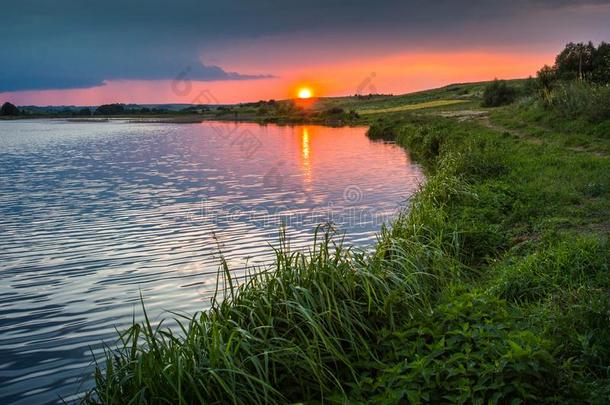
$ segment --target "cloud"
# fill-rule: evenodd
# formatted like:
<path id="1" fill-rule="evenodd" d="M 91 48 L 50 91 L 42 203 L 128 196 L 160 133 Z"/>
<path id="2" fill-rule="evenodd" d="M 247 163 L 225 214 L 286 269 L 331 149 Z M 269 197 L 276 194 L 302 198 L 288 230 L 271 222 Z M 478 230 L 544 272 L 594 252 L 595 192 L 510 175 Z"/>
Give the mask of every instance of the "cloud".
<path id="1" fill-rule="evenodd" d="M 38 70 L 31 64 L 28 69 L 16 69 L 12 72 L 5 70 L 3 75 L 0 79 L 0 93 L 5 92 L 32 90 L 67 89 L 80 89 L 101 86 L 111 80 L 160 80 L 175 79 L 201 81 L 243 80 L 253 80 L 273 77 L 273 75 L 265 74 L 242 74 L 235 72 L 228 72 L 218 66 L 201 64 L 197 61 L 186 61 L 163 64 L 157 63 L 152 65 L 144 63 L 135 63 L 131 61 L 130 66 L 120 65 L 99 67 L 92 67 L 82 64 L 72 69 L 60 66 Z"/>
<path id="2" fill-rule="evenodd" d="M 553 20 L 555 11 L 590 5 L 609 4 L 610 0 L 517 0 L 510 2 L 498 0 L 389 0 L 373 2 L 366 0 L 260 0 L 255 2 L 248 0 L 207 1 L 203 0 L 176 0 L 170 5 L 165 0 L 88 2 L 81 0 L 22 0 L 4 3 L 0 15 L 0 36 L 3 40 L 0 56 L 0 92 L 30 89 L 84 88 L 101 85 L 108 80 L 171 80 L 189 67 L 192 80 L 212 81 L 225 80 L 252 80 L 269 77 L 271 72 L 249 72 L 246 63 L 234 63 L 240 54 L 230 56 L 232 64 L 214 57 L 231 51 L 231 44 L 251 42 L 264 45 L 266 38 L 285 38 L 296 52 L 304 41 L 315 39 L 323 53 L 339 55 L 346 50 L 366 46 L 370 48 L 448 46 L 531 43 L 532 38 L 559 38 L 566 33 L 596 33 L 598 38 L 610 33 L 607 25 L 595 20 Z M 264 55 L 264 48 L 257 54 Z M 241 66 L 232 69 L 226 66 Z M 374 51 L 363 49 L 363 53 Z"/>

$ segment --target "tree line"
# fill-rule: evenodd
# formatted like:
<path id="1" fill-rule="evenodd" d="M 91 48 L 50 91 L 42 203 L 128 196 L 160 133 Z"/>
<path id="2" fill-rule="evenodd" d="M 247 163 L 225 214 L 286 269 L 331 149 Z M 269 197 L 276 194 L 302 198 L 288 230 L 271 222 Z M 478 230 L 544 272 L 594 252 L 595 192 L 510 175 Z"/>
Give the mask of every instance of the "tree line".
<path id="1" fill-rule="evenodd" d="M 564 99 L 573 97 L 578 88 L 582 94 L 604 93 L 606 88 L 610 83 L 610 43 L 602 42 L 596 46 L 591 42 L 585 43 L 572 43 L 567 44 L 561 52 L 555 57 L 555 63 L 551 66 L 545 65 L 538 71 L 536 79 L 531 78 L 527 80 L 521 91 L 525 95 L 539 95 L 546 104 L 558 102 L 552 90 L 562 88 Z M 502 80 L 495 80 L 484 88 L 482 106 L 487 107 L 494 107 L 512 103 L 520 93 L 519 89 Z"/>
<path id="2" fill-rule="evenodd" d="M 610 44 L 602 41 L 597 47 L 591 42 L 586 43 L 570 43 L 557 55 L 554 66 L 545 65 L 538 73 L 538 77 L 544 86 L 555 81 L 560 80 L 569 81 L 576 80 L 605 85 L 610 83 Z"/>

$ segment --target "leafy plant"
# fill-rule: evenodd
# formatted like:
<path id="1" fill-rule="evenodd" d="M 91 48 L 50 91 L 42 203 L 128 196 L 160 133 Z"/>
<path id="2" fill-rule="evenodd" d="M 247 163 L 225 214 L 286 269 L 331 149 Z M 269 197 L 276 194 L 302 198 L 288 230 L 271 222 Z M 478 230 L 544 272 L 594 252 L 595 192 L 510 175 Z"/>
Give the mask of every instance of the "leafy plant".
<path id="1" fill-rule="evenodd" d="M 516 89 L 507 84 L 505 81 L 499 80 L 496 79 L 485 87 L 483 94 L 483 98 L 482 105 L 485 107 L 496 107 L 512 103 L 516 98 L 517 93 Z"/>

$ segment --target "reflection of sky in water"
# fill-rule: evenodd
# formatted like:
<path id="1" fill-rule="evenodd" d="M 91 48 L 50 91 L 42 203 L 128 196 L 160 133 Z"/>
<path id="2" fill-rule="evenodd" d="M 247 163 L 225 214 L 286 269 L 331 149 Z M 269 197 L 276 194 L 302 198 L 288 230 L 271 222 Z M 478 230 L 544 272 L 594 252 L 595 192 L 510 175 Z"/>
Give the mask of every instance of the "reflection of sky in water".
<path id="1" fill-rule="evenodd" d="M 265 264 L 274 257 L 268 244 L 277 244 L 279 225 L 284 222 L 293 249 L 309 246 L 316 224 L 331 219 L 350 243 L 363 247 L 371 245 L 380 226 L 415 190 L 422 175 L 403 150 L 393 145 L 371 142 L 365 136 L 365 128 L 328 128 L 316 126 L 279 127 L 250 124 L 214 123 L 187 125 L 112 122 L 94 123 L 69 123 L 61 121 L 0 122 L 0 360 L 0 402 L 38 403 L 68 397 L 77 390 L 79 381 L 91 359 L 88 348 L 114 336 L 114 326 L 128 325 L 141 290 L 151 314 L 159 317 L 164 310 L 196 311 L 205 307 L 218 267 L 218 245 L 238 277 L 246 264 Z"/>

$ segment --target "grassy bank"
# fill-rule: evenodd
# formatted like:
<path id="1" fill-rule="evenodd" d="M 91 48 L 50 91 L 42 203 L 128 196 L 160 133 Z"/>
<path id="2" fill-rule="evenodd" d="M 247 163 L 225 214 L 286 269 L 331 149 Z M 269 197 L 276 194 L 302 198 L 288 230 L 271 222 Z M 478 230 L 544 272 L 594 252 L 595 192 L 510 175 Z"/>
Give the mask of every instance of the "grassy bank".
<path id="1" fill-rule="evenodd" d="M 135 325 L 124 334 L 120 349 L 109 352 L 96 372 L 96 386 L 86 400 L 92 403 L 178 403 L 215 402 L 254 403 L 375 401 L 380 403 L 461 402 L 574 402 L 607 403 L 610 399 L 610 281 L 609 267 L 610 188 L 607 123 L 573 122 L 533 105 L 525 103 L 472 113 L 473 102 L 447 106 L 447 110 L 416 111 L 400 108 L 381 119 L 371 117 L 370 138 L 392 140 L 405 147 L 427 170 L 427 182 L 411 202 L 411 207 L 381 232 L 376 250 L 367 256 L 343 245 L 328 228 L 319 230 L 315 247 L 308 253 L 292 252 L 285 242 L 277 247 L 276 265 L 229 292 L 228 296 L 208 311 L 181 320 L 182 333 L 172 333 L 162 325 Z M 220 274 L 230 286 L 230 272 L 226 268 Z M 375 108 L 398 108 L 383 104 Z"/>

